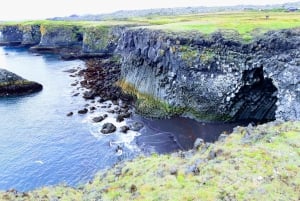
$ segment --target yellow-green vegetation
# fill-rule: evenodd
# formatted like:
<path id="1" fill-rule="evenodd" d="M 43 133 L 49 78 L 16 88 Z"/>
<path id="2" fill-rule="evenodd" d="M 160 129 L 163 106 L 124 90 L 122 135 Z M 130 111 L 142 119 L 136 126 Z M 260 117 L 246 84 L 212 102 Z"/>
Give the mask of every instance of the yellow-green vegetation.
<path id="1" fill-rule="evenodd" d="M 134 21 L 152 24 L 151 28 L 156 29 L 161 29 L 175 31 L 190 31 L 194 30 L 199 31 L 206 34 L 209 34 L 219 30 L 233 30 L 238 32 L 241 36 L 243 38 L 247 40 L 251 39 L 252 37 L 270 30 L 274 30 L 290 28 L 300 27 L 300 13 L 298 12 L 292 13 L 282 12 L 262 11 L 257 12 L 242 12 L 220 13 L 197 14 L 193 15 L 171 16 L 156 16 L 141 18 L 134 19 Z"/>
<path id="2" fill-rule="evenodd" d="M 32 84 L 32 82 L 27 80 L 17 80 L 17 81 L 1 82 L 0 83 L 0 87 L 16 86 L 20 86 L 25 85 Z"/>
<path id="3" fill-rule="evenodd" d="M 110 40 L 113 40 L 112 35 L 109 35 L 110 27 L 106 26 L 88 26 L 90 27 L 86 27 L 84 32 L 85 34 L 83 38 L 83 41 L 86 46 L 89 46 L 90 49 L 95 50 L 104 49 L 108 44 Z"/>
<path id="4" fill-rule="evenodd" d="M 26 193 L 19 193 L 12 191 L 0 194 L 0 200 L 99 200 L 148 200 L 170 200 L 174 201 L 189 200 L 273 200 L 288 200 L 297 201 L 300 197 L 300 122 L 272 122 L 255 127 L 237 127 L 233 133 L 229 135 L 225 139 L 214 144 L 200 144 L 198 148 L 192 151 L 175 153 L 168 155 L 154 155 L 147 157 L 140 157 L 128 162 L 122 163 L 107 171 L 98 174 L 93 181 L 76 189 L 65 186 L 47 187 Z"/>
<path id="5" fill-rule="evenodd" d="M 158 16 L 138 17 L 121 20 L 88 21 L 56 21 L 44 20 L 36 21 L 14 22 L 4 22 L 3 25 L 38 25 L 51 26 L 55 25 L 64 26 L 81 26 L 85 27 L 92 26 L 114 26 L 118 25 L 137 26 L 135 27 L 144 26 L 153 29 L 158 29 L 183 32 L 181 31 L 198 31 L 206 34 L 210 34 L 216 31 L 222 31 L 230 37 L 233 35 L 234 39 L 236 36 L 236 32 L 242 39 L 249 40 L 254 37 L 267 31 L 272 30 L 300 27 L 300 12 L 292 12 L 276 11 L 278 12 L 272 11 L 260 11 L 230 12 L 210 13 L 187 15 L 163 16 Z"/>
<path id="6" fill-rule="evenodd" d="M 168 103 L 152 96 L 152 95 L 144 93 L 139 92 L 135 86 L 123 80 L 121 80 L 116 83 L 117 87 L 118 85 L 123 91 L 123 92 L 131 95 L 136 98 L 136 106 L 137 112 L 138 112 L 147 116 L 158 117 L 164 117 L 178 115 L 183 113 L 185 109 L 183 108 L 169 105 Z"/>
<path id="7" fill-rule="evenodd" d="M 123 80 L 120 80 L 115 84 L 120 87 L 124 93 L 131 95 L 137 100 L 135 104 L 137 112 L 145 116 L 150 117 L 159 118 L 177 116 L 183 114 L 189 116 L 193 116 L 193 117 L 202 121 L 228 121 L 231 119 L 230 116 L 214 114 L 208 110 L 207 112 L 203 111 L 202 112 L 196 111 L 192 108 L 188 107 L 183 107 L 173 106 L 164 101 L 154 97 L 155 96 L 145 93 L 139 92 L 137 88 L 133 85 Z"/>

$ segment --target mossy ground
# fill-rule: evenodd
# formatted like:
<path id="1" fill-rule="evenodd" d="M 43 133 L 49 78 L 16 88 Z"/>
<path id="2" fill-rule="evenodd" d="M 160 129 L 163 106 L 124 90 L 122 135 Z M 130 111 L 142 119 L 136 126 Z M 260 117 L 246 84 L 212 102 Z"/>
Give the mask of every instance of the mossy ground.
<path id="1" fill-rule="evenodd" d="M 173 200 L 255 200 L 299 200 L 300 196 L 300 122 L 272 122 L 255 127 L 237 127 L 234 132 L 225 139 L 214 144 L 203 144 L 196 150 L 174 153 L 170 155 L 159 155 L 155 154 L 149 157 L 143 157 L 137 158 L 132 161 L 122 163 L 107 171 L 99 173 L 93 181 L 76 189 L 62 185 L 54 187 L 46 187 L 25 193 L 20 193 L 13 191 L 0 193 L 0 200 L 126 200 Z"/>

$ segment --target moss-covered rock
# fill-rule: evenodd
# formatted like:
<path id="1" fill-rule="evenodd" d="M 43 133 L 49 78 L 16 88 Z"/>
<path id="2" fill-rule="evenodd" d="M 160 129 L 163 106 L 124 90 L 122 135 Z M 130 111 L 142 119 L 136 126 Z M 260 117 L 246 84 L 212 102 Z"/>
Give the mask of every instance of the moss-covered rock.
<path id="1" fill-rule="evenodd" d="M 124 93 L 131 95 L 136 99 L 135 103 L 136 111 L 137 112 L 143 115 L 143 116 L 156 118 L 169 117 L 183 114 L 184 113 L 186 109 L 182 107 L 171 106 L 171 105 L 164 101 L 149 94 L 140 92 L 138 90 L 135 86 L 123 80 L 121 80 L 116 83 L 116 85 L 120 87 Z"/>
<path id="2" fill-rule="evenodd" d="M 0 69 L 0 97 L 7 96 L 12 96 L 28 94 L 36 92 L 41 91 L 43 87 L 42 86 L 41 84 L 35 82 L 29 81 L 15 74 L 4 69 Z"/>

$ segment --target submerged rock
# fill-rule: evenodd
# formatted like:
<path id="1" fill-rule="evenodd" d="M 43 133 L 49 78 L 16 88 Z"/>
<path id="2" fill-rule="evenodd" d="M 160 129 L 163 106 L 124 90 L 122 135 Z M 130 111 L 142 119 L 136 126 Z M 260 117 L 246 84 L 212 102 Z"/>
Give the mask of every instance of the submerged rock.
<path id="1" fill-rule="evenodd" d="M 40 91 L 42 90 L 43 86 L 37 82 L 29 81 L 11 72 L 4 69 L 0 69 L 0 97 L 11 96 L 21 95 L 28 94 Z"/>

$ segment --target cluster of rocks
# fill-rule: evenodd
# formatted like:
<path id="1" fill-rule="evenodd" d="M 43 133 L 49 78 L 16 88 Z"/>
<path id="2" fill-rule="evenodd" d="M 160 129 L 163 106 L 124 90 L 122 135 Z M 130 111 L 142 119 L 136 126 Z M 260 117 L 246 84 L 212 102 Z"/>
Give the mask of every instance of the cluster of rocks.
<path id="1" fill-rule="evenodd" d="M 70 85 L 75 86 L 77 90 L 82 89 L 86 90 L 82 93 L 78 92 L 73 95 L 76 96 L 82 94 L 83 98 L 92 104 L 86 104 L 84 108 L 78 110 L 77 112 L 80 116 L 89 113 L 94 113 L 98 111 L 105 112 L 105 114 L 95 116 L 90 120 L 94 123 L 100 123 L 103 125 L 100 131 L 103 134 L 108 134 L 113 133 L 117 130 L 122 133 L 126 133 L 130 130 L 134 131 L 138 131 L 143 128 L 143 124 L 139 122 L 134 122 L 127 125 L 120 126 L 118 129 L 112 122 L 101 123 L 107 118 L 109 116 L 113 116 L 118 124 L 119 123 L 124 121 L 132 116 L 133 109 L 131 104 L 132 100 L 132 97 L 123 93 L 121 89 L 114 84 L 120 79 L 120 63 L 115 59 L 111 57 L 104 58 L 96 58 L 86 59 L 86 68 L 82 69 L 74 69 L 66 70 L 65 72 L 71 73 L 70 76 L 80 78 Z M 75 114 L 71 112 L 66 115 L 71 116 Z"/>
<path id="2" fill-rule="evenodd" d="M 0 69 L 0 97 L 7 96 L 12 96 L 23 95 L 41 91 L 43 87 L 42 85 L 36 82 L 30 81 L 27 80 L 11 72 L 4 69 Z"/>

